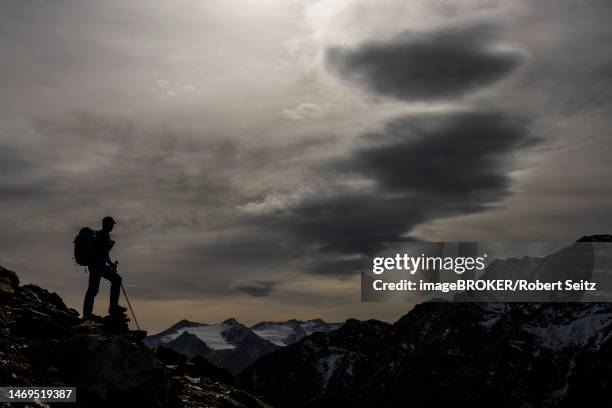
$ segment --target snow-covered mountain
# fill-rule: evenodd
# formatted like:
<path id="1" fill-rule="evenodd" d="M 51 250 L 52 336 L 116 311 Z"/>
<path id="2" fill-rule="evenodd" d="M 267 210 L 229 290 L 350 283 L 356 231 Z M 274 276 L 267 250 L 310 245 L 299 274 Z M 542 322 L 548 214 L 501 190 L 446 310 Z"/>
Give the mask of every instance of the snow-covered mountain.
<path id="1" fill-rule="evenodd" d="M 211 350 L 219 350 L 234 349 L 236 345 L 231 343 L 226 333 L 230 328 L 241 325 L 233 319 L 229 319 L 221 323 L 211 325 L 203 323 L 199 323 L 183 320 L 177 323 L 168 329 L 156 335 L 147 337 L 146 341 L 148 344 L 155 345 L 168 343 L 176 339 L 184 333 L 189 333 L 196 336 L 200 340 L 206 344 Z"/>
<path id="2" fill-rule="evenodd" d="M 164 345 L 189 357 L 202 356 L 218 366 L 227 369 L 231 372 L 237 373 L 261 357 L 279 348 L 292 344 L 309 335 L 316 332 L 328 332 L 342 326 L 338 323 L 328 323 L 320 319 L 316 319 L 305 321 L 291 320 L 284 322 L 261 322 L 249 327 L 243 325 L 235 319 L 228 319 L 220 323 L 210 324 L 193 322 L 186 320 L 181 320 L 169 328 L 155 335 L 149 336 L 145 339 L 145 343 L 151 347 Z"/>
<path id="3" fill-rule="evenodd" d="M 285 322 L 260 322 L 250 328 L 260 337 L 271 342 L 276 345 L 282 347 L 292 344 L 313 333 L 318 332 L 328 332 L 338 328 L 343 324 L 339 323 L 330 323 L 326 322 L 321 319 L 316 319 L 305 321 L 301 321 L 293 319 Z"/>

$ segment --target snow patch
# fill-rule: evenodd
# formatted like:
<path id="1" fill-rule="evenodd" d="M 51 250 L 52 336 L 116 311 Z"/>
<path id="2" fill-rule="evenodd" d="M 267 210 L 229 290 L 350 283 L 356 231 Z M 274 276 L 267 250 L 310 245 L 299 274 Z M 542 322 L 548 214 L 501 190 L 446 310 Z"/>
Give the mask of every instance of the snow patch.
<path id="1" fill-rule="evenodd" d="M 286 346 L 292 342 L 300 339 L 304 334 L 300 332 L 300 328 L 303 330 L 306 336 L 310 335 L 316 332 L 327 332 L 339 328 L 342 324 L 330 323 L 314 320 L 303 322 L 298 322 L 294 324 L 289 322 L 285 322 L 258 324 L 256 329 L 251 328 L 255 334 L 264 339 L 269 341 L 278 346 Z"/>
<path id="2" fill-rule="evenodd" d="M 317 366 L 318 371 L 323 379 L 323 389 L 327 388 L 327 385 L 333 374 L 337 368 L 339 360 L 344 356 L 341 354 L 332 354 L 324 358 L 319 359 Z"/>
<path id="3" fill-rule="evenodd" d="M 305 331 L 306 335 L 310 335 L 316 332 L 328 332 L 339 328 L 342 324 L 330 323 L 323 323 L 315 321 L 307 321 L 301 324 L 302 329 Z"/>
<path id="4" fill-rule="evenodd" d="M 271 342 L 276 345 L 281 346 L 286 346 L 286 340 L 295 333 L 294 329 L 288 325 L 280 324 L 274 325 L 268 325 L 264 328 L 253 330 L 254 333 L 263 339 Z"/>
<path id="5" fill-rule="evenodd" d="M 591 339 L 596 339 L 595 344 L 600 344 L 610 336 L 604 337 L 603 330 L 612 323 L 612 313 L 602 313 L 598 314 L 587 314 L 579 318 L 564 324 L 552 325 L 545 327 L 528 327 L 524 330 L 538 337 L 543 347 L 553 350 L 560 350 L 569 347 L 582 347 L 587 345 Z"/>

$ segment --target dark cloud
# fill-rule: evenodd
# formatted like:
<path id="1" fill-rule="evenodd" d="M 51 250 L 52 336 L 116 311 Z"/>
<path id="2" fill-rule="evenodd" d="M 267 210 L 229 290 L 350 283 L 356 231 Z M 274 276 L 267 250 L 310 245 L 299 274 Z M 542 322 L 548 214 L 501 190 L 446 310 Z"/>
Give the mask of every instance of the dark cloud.
<path id="1" fill-rule="evenodd" d="M 379 190 L 375 191 L 338 194 L 326 197 L 312 197 L 300 203 L 289 213 L 277 219 L 284 227 L 298 236 L 302 243 L 313 245 L 316 249 L 335 253 L 358 253 L 364 243 L 383 241 L 404 241 L 404 235 L 419 224 L 433 219 L 451 215 L 472 213 L 486 209 L 485 202 L 475 201 L 452 201 L 430 197 L 425 195 Z M 337 275 L 337 265 L 332 268 Z"/>
<path id="2" fill-rule="evenodd" d="M 234 289 L 248 294 L 255 297 L 264 297 L 268 296 L 272 293 L 275 283 L 271 281 L 253 281 L 251 282 L 247 282 L 237 283 L 231 286 L 233 290 Z"/>
<path id="3" fill-rule="evenodd" d="M 329 177 L 366 177 L 374 182 L 374 187 L 356 190 L 338 191 L 332 195 L 310 196 L 286 212 L 271 217 L 274 222 L 321 250 L 344 253 L 357 253 L 364 242 L 405 240 L 409 231 L 419 224 L 438 218 L 484 211 L 497 201 L 509 194 L 511 185 L 509 175 L 512 168 L 512 154 L 539 141 L 528 133 L 527 121 L 518 117 L 512 117 L 496 112 L 467 112 L 448 114 L 407 115 L 388 122 L 380 132 L 363 135 L 350 157 L 327 164 Z M 336 265 L 320 265 L 336 276 L 347 272 Z"/>
<path id="4" fill-rule="evenodd" d="M 361 140 L 363 146 L 357 149 L 352 158 L 337 165 L 339 169 L 345 168 L 372 178 L 385 188 L 427 194 L 442 198 L 466 199 L 478 196 L 479 201 L 491 200 L 504 195 L 509 187 L 509 178 L 504 170 L 508 155 L 522 148 L 533 145 L 538 140 L 530 136 L 525 118 L 512 117 L 498 112 L 471 112 L 467 113 L 406 116 L 393 120 L 386 124 L 382 132 L 367 134 Z"/>
<path id="5" fill-rule="evenodd" d="M 384 194 L 379 195 L 374 192 L 344 192 L 331 196 L 311 197 L 301 202 L 288 214 L 279 219 L 290 231 L 310 244 L 314 244 L 321 250 L 336 252 L 356 253 L 364 241 L 393 241 L 422 220 L 427 218 L 427 206 L 416 197 L 412 200 L 407 196 L 395 197 L 390 197 Z"/>
<path id="6" fill-rule="evenodd" d="M 518 53 L 497 51 L 492 48 L 497 32 L 492 26 L 478 26 L 447 29 L 440 31 L 421 33 L 406 32 L 388 41 L 368 42 L 354 49 L 336 47 L 328 50 L 327 57 L 329 66 L 341 75 L 363 85 L 376 93 L 405 100 L 435 100 L 456 97 L 490 84 L 504 77 L 520 64 L 521 58 Z"/>

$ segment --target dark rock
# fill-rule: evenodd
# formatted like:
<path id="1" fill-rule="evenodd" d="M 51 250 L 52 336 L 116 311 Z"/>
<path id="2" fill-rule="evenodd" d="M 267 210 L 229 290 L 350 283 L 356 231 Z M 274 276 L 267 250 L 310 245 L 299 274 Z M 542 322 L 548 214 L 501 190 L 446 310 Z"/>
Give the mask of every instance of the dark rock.
<path id="1" fill-rule="evenodd" d="M 262 339 L 249 329 L 244 327 L 232 327 L 227 334 L 227 338 L 233 338 L 236 345 L 231 354 L 228 354 L 219 365 L 225 368 L 234 374 L 241 371 L 253 362 L 279 348 L 268 341 Z"/>
<path id="2" fill-rule="evenodd" d="M 0 281 L 5 281 L 9 283 L 12 289 L 17 289 L 20 283 L 19 279 L 16 273 L 15 272 L 0 266 Z"/>
<path id="3" fill-rule="evenodd" d="M 231 326 L 238 326 L 245 327 L 234 318 L 230 318 L 226 319 L 223 323 Z"/>
<path id="4" fill-rule="evenodd" d="M 608 234 L 601 234 L 597 235 L 585 236 L 576 241 L 579 242 L 612 242 L 612 235 Z"/>
<path id="5" fill-rule="evenodd" d="M 58 294 L 54 292 L 50 292 L 47 290 L 31 284 L 26 284 L 28 285 L 23 285 L 20 289 L 20 295 L 26 298 L 31 302 L 35 304 L 52 305 L 57 309 L 61 311 L 72 313 L 75 311 L 72 309 L 68 309 L 61 298 Z"/>
<path id="6" fill-rule="evenodd" d="M 114 314 L 106 316 L 101 319 L 102 323 L 106 329 L 111 333 L 117 335 L 126 334 L 130 331 L 129 328 L 128 323 L 130 320 L 125 313 L 121 314 Z"/>
<path id="7" fill-rule="evenodd" d="M 229 371 L 218 367 L 212 364 L 204 358 L 200 356 L 197 356 L 190 361 L 185 368 L 185 370 L 188 374 L 211 378 L 213 379 L 220 380 L 228 384 L 235 384 L 235 380 Z"/>
<path id="8" fill-rule="evenodd" d="M 125 335 L 128 336 L 132 339 L 139 340 L 137 341 L 142 341 L 146 338 L 147 334 L 147 332 L 142 330 L 131 330 Z"/>
<path id="9" fill-rule="evenodd" d="M 260 401 L 250 394 L 238 389 L 234 389 L 229 392 L 228 395 L 232 400 L 236 401 L 246 407 L 260 407 L 264 405 Z"/>
<path id="10" fill-rule="evenodd" d="M 9 302 L 14 293 L 14 290 L 11 283 L 9 279 L 4 277 L 0 277 L 0 302 L 3 303 Z"/>
<path id="11" fill-rule="evenodd" d="M 68 373 L 66 380 L 77 387 L 80 398 L 89 401 L 90 406 L 112 406 L 165 407 L 166 403 L 167 380 L 161 362 L 156 359 L 152 351 L 143 346 L 137 346 L 121 336 L 106 337 L 91 335 L 79 335 L 67 340 L 35 343 L 32 352 L 35 368 L 52 366 L 60 368 L 62 372 Z"/>
<path id="12" fill-rule="evenodd" d="M 73 336 L 73 332 L 64 326 L 53 321 L 50 316 L 30 308 L 24 310 L 19 319 L 14 324 L 13 328 L 16 335 L 21 337 L 25 337 L 33 339 L 66 339 Z"/>
<path id="13" fill-rule="evenodd" d="M 186 363 L 188 359 L 185 355 L 175 351 L 173 349 L 163 346 L 158 346 L 155 353 L 157 358 L 165 364 L 174 365 L 178 365 Z"/>
<path id="14" fill-rule="evenodd" d="M 175 339 L 165 344 L 165 346 L 177 352 L 186 356 L 190 359 L 197 356 L 209 356 L 213 351 L 201 340 L 194 334 L 188 332 L 184 332 Z"/>

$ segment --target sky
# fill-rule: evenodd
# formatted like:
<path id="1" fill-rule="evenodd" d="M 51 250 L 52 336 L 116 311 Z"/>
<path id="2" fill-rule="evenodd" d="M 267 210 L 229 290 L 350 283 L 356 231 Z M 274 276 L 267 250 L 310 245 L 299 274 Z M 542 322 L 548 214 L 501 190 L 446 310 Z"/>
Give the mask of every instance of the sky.
<path id="1" fill-rule="evenodd" d="M 412 307 L 406 303 L 360 303 L 359 251 L 363 242 L 410 240 L 446 241 L 519 240 L 572 240 L 588 234 L 612 232 L 611 153 L 612 38 L 610 2 L 591 0 L 414 0 L 206 0 L 144 1 L 0 0 L 0 265 L 16 271 L 24 283 L 32 282 L 59 293 L 69 305 L 80 311 L 88 277 L 72 260 L 72 240 L 81 226 L 98 227 L 103 216 L 111 215 L 118 221 L 112 236 L 117 242 L 113 253 L 141 325 L 153 333 L 181 319 L 212 323 L 234 317 L 248 325 L 262 320 L 375 318 L 393 322 Z M 108 283 L 102 284 L 95 311 L 102 314 L 108 303 Z"/>

